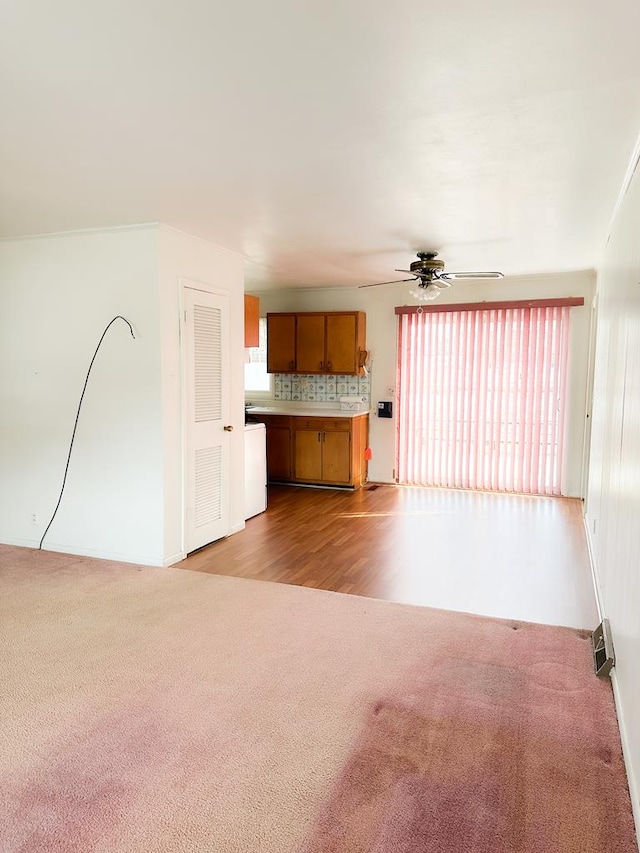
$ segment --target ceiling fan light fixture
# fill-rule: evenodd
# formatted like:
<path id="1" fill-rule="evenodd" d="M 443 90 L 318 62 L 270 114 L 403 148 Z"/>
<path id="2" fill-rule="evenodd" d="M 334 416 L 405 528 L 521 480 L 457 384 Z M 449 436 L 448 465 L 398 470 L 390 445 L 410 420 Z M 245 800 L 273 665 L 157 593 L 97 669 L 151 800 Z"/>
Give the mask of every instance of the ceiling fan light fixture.
<path id="1" fill-rule="evenodd" d="M 441 289 L 436 283 L 430 283 L 425 286 L 421 285 L 415 290 L 409 291 L 410 295 L 420 301 L 433 301 L 439 297 Z"/>

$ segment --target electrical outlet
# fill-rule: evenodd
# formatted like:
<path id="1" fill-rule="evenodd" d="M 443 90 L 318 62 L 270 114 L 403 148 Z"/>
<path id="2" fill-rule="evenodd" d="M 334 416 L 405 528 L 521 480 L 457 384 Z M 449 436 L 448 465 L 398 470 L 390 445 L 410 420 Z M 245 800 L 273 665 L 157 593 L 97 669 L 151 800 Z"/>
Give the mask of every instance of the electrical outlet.
<path id="1" fill-rule="evenodd" d="M 31 517 L 32 523 L 33 524 L 37 524 L 38 522 L 38 517 L 37 513 L 33 513 Z"/>
<path id="2" fill-rule="evenodd" d="M 387 389 L 387 396 L 394 396 L 395 394 L 395 388 L 391 386 L 388 386 Z"/>

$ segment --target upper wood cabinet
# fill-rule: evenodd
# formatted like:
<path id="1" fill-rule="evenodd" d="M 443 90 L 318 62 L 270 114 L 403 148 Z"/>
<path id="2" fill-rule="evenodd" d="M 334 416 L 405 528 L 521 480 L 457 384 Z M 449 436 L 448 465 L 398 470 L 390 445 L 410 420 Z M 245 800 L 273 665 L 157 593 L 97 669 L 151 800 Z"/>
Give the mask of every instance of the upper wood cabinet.
<path id="1" fill-rule="evenodd" d="M 326 366 L 329 373 L 344 374 L 357 374 L 361 372 L 361 356 L 365 350 L 365 313 L 353 314 L 326 314 L 325 346 L 326 358 Z"/>
<path id="2" fill-rule="evenodd" d="M 307 312 L 303 313 L 267 313 L 267 370 L 271 373 L 292 373 L 361 375 L 366 349 L 366 316 L 364 312 Z"/>
<path id="3" fill-rule="evenodd" d="M 295 373 L 325 373 L 325 314 L 298 314 L 295 319 L 296 323 L 295 364 Z"/>
<path id="4" fill-rule="evenodd" d="M 259 347 L 259 297 L 244 294 L 244 347 Z"/>
<path id="5" fill-rule="evenodd" d="M 292 314 L 267 314 L 267 370 L 271 373 L 279 373 L 294 372 L 296 360 L 295 346 L 296 342 L 296 317 Z"/>

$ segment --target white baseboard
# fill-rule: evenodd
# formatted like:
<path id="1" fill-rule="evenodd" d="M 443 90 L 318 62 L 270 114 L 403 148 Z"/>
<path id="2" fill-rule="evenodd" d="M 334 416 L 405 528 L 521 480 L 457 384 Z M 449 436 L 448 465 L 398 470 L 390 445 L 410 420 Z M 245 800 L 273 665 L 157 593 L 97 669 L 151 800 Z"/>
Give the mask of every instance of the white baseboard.
<path id="1" fill-rule="evenodd" d="M 627 777 L 632 808 L 636 831 L 636 839 L 639 851 L 640 849 L 640 787 L 633 771 L 630 760 L 631 753 L 628 738 L 622 699 L 616 671 L 614 666 L 611 672 L 611 678 L 621 740 L 622 750 Z"/>
<path id="2" fill-rule="evenodd" d="M 11 537 L 3 538 L 1 544 L 34 549 L 37 549 L 39 544 L 40 539 L 27 539 Z"/>
<path id="3" fill-rule="evenodd" d="M 239 532 L 244 529 L 245 529 L 246 526 L 245 521 L 242 521 L 237 523 L 232 526 L 230 531 L 230 535 L 232 535 Z"/>
<path id="4" fill-rule="evenodd" d="M 162 567 L 162 560 L 157 557 L 141 554 L 132 554 L 94 549 L 81 546 L 70 546 L 48 541 L 43 547 L 42 551 L 48 551 L 68 554 L 78 556 L 84 556 L 99 559 L 158 567 Z"/>
<path id="5" fill-rule="evenodd" d="M 180 552 L 169 557 L 165 557 L 163 561 L 163 566 L 168 567 L 172 565 L 185 559 L 187 555 L 185 552 Z"/>
<path id="6" fill-rule="evenodd" d="M 615 667 L 611 671 L 611 680 L 621 742 L 622 751 L 625 767 L 636 831 L 636 839 L 640 850 L 640 787 L 634 773 L 631 761 L 631 754 L 627 732 L 623 701 Z M 599 618 L 601 622 L 606 616 L 595 556 L 595 549 L 586 514 L 583 519 L 588 549 L 591 572 Z M 614 639 L 614 652 L 615 650 L 615 637 Z"/>

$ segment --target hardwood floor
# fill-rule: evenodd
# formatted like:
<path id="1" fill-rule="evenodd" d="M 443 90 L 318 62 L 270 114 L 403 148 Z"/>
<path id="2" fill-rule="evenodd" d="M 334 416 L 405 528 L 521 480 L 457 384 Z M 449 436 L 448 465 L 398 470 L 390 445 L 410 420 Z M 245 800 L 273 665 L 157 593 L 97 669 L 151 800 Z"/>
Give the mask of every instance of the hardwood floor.
<path id="1" fill-rule="evenodd" d="M 258 580 L 281 582 L 407 603 L 538 622 L 593 628 L 598 622 L 579 500 L 371 484 L 354 492 L 271 485 L 268 512 L 249 520 L 244 531 L 211 545 L 177 564 L 178 568 Z"/>

